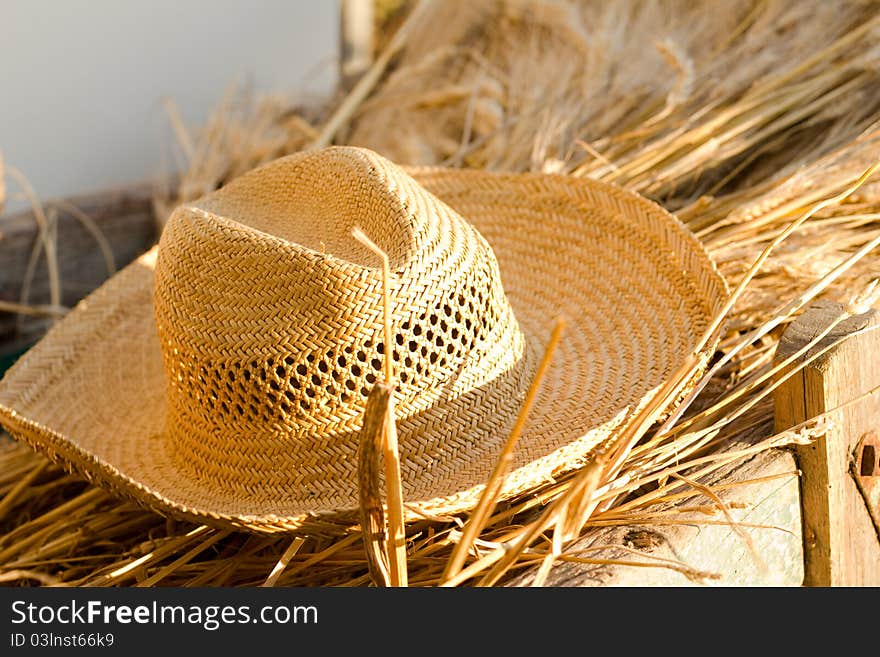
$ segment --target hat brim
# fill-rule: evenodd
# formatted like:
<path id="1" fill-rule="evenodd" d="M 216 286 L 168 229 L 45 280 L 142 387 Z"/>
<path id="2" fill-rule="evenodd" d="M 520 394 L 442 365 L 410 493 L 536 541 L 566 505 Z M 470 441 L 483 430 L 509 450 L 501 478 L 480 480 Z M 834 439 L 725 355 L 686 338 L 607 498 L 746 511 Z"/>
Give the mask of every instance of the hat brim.
<path id="1" fill-rule="evenodd" d="M 504 289 L 533 350 L 545 341 L 554 316 L 565 315 L 568 325 L 517 446 L 513 467 L 501 491 L 501 499 L 520 494 L 586 463 L 598 445 L 643 407 L 690 354 L 726 298 L 727 286 L 697 239 L 672 215 L 645 199 L 604 183 L 561 176 L 418 169 L 409 174 L 476 227 L 491 245 L 499 262 Z M 153 312 L 155 248 L 118 273 L 78 305 L 10 369 L 0 384 L 0 422 L 16 437 L 93 480 L 162 513 L 198 521 L 262 531 L 291 530 L 333 532 L 351 525 L 357 518 L 356 482 L 352 482 L 350 503 L 329 507 L 321 502 L 279 503 L 271 509 L 210 487 L 177 462 L 163 433 L 166 413 L 164 372 Z M 413 518 L 461 512 L 474 506 L 506 436 L 471 446 L 473 467 L 449 491 L 420 485 L 419 464 L 407 462 L 406 436 L 401 438 L 406 507 Z"/>

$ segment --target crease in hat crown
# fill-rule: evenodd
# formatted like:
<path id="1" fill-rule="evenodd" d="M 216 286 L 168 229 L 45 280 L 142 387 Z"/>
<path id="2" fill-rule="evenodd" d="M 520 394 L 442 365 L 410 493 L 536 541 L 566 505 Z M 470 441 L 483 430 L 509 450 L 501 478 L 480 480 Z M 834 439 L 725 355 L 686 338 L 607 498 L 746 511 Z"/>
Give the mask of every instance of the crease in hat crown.
<path id="1" fill-rule="evenodd" d="M 468 393 L 526 365 L 524 337 L 502 288 L 497 261 L 487 241 L 461 217 L 385 159 L 367 150 L 338 147 L 281 158 L 236 180 L 220 190 L 174 211 L 160 241 L 154 292 L 156 321 L 166 376 L 168 407 L 166 430 L 180 465 L 237 493 L 268 485 L 316 491 L 327 484 L 332 459 L 351 459 L 351 449 L 338 441 L 355 441 L 369 389 L 382 374 L 383 359 L 390 356 L 382 335 L 381 275 L 375 256 L 350 235 L 356 224 L 390 256 L 394 344 L 391 351 L 399 386 L 396 409 L 399 418 L 429 412 L 436 404 Z M 349 472 L 355 463 L 341 464 Z"/>

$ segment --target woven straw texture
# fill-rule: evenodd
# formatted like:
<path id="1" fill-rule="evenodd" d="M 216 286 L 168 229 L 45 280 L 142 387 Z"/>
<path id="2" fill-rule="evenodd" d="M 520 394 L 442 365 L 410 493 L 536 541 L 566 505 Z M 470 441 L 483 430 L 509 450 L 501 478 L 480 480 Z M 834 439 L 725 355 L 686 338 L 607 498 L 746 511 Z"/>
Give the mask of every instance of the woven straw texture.
<path id="1" fill-rule="evenodd" d="M 583 464 L 614 429 L 640 409 L 693 348 L 726 296 L 726 286 L 696 239 L 670 214 L 638 196 L 593 181 L 541 174 L 499 174 L 432 169 L 407 172 L 368 150 L 333 148 L 281 158 L 174 212 L 159 245 L 91 294 L 9 371 L 0 385 L 0 420 L 13 434 L 91 478 L 166 514 L 260 531 L 330 531 L 357 521 L 357 435 L 370 386 L 382 375 L 383 358 L 393 357 L 399 385 L 396 404 L 405 500 L 410 518 L 459 512 L 474 506 L 535 372 L 554 315 L 565 314 L 569 325 L 521 438 L 501 497 L 516 495 Z M 380 267 L 375 256 L 350 235 L 357 224 L 386 252 L 391 260 L 394 345 L 383 344 Z"/>

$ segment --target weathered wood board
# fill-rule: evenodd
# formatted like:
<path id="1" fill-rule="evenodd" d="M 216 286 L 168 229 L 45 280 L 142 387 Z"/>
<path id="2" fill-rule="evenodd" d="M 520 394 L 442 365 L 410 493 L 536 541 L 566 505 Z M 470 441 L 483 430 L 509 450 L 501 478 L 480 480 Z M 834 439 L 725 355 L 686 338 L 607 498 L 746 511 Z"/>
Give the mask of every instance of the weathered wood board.
<path id="1" fill-rule="evenodd" d="M 880 394 L 869 394 L 880 386 L 880 330 L 869 330 L 880 325 L 880 312 L 872 311 L 850 317 L 833 327 L 829 334 L 794 362 L 799 363 L 846 336 L 845 340 L 807 365 L 778 388 L 775 400 L 777 430 L 783 430 L 830 410 L 831 427 L 824 437 L 797 450 L 798 463 L 803 472 L 802 483 L 806 571 L 805 584 L 815 586 L 880 586 L 880 542 L 865 501 L 856 483 L 853 467 L 856 447 L 867 432 L 880 430 Z M 840 304 L 823 301 L 813 305 L 787 329 L 780 342 L 776 360 L 781 361 L 795 354 L 832 325 L 846 310 Z"/>
<path id="2" fill-rule="evenodd" d="M 561 562 L 554 566 L 546 582 L 547 586 L 583 587 L 588 586 L 801 586 L 803 576 L 800 501 L 795 462 L 791 452 L 772 450 L 721 469 L 701 482 L 710 486 L 720 483 L 729 484 L 764 478 L 764 481 L 725 488 L 720 494 L 734 519 L 742 524 L 739 530 L 748 534 L 762 563 L 756 560 L 742 536 L 725 522 L 722 514 L 684 513 L 674 519 L 685 524 L 615 527 L 592 532 L 568 550 L 572 554 L 582 549 L 582 557 L 649 564 L 645 567 L 628 565 Z M 682 563 L 695 570 L 715 574 L 718 578 L 692 579 L 678 571 L 662 566 L 662 558 Z M 528 586 L 535 572 L 530 570 L 508 583 L 514 586 Z M 711 506 L 711 501 L 695 493 L 692 503 Z"/>
<path id="3" fill-rule="evenodd" d="M 117 270 L 128 263 L 152 245 L 157 238 L 157 225 L 153 217 L 151 189 L 147 186 L 138 186 L 65 200 L 89 216 L 110 246 Z M 61 294 L 61 304 L 70 307 L 95 288 L 109 276 L 105 259 L 94 237 L 79 220 L 62 206 L 55 206 L 57 213 L 57 256 Z M 0 218 L 0 300 L 19 303 L 31 254 L 40 239 L 39 225 L 32 212 L 28 211 Z M 47 320 L 34 317 L 23 317 L 0 311 L 0 354 L 15 349 L 45 330 Z M 30 304 L 48 304 L 50 300 L 46 257 L 42 252 L 35 268 L 28 300 Z M 53 207 L 53 202 L 48 202 L 45 207 Z"/>

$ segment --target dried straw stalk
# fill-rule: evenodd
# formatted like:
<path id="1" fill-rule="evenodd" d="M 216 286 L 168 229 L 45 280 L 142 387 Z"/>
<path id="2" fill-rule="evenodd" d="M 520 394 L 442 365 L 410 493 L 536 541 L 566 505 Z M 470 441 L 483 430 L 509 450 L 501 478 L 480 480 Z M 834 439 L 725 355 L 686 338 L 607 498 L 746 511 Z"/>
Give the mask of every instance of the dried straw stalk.
<path id="1" fill-rule="evenodd" d="M 385 388 L 374 398 L 373 408 L 367 407 L 373 414 L 366 416 L 360 443 L 375 444 L 379 435 L 385 469 L 385 478 L 388 515 L 387 549 L 388 585 L 406 587 L 408 582 L 404 512 L 399 450 L 394 410 L 394 392 L 396 384 L 393 362 L 389 351 L 384 360 L 384 382 L 376 382 Z M 352 232 L 353 237 L 378 256 L 382 264 L 383 318 L 384 345 L 393 345 L 392 322 L 393 311 L 390 296 L 390 264 L 388 255 L 359 228 L 355 227 Z M 365 458 L 372 459 L 375 454 L 367 448 L 363 453 Z"/>

